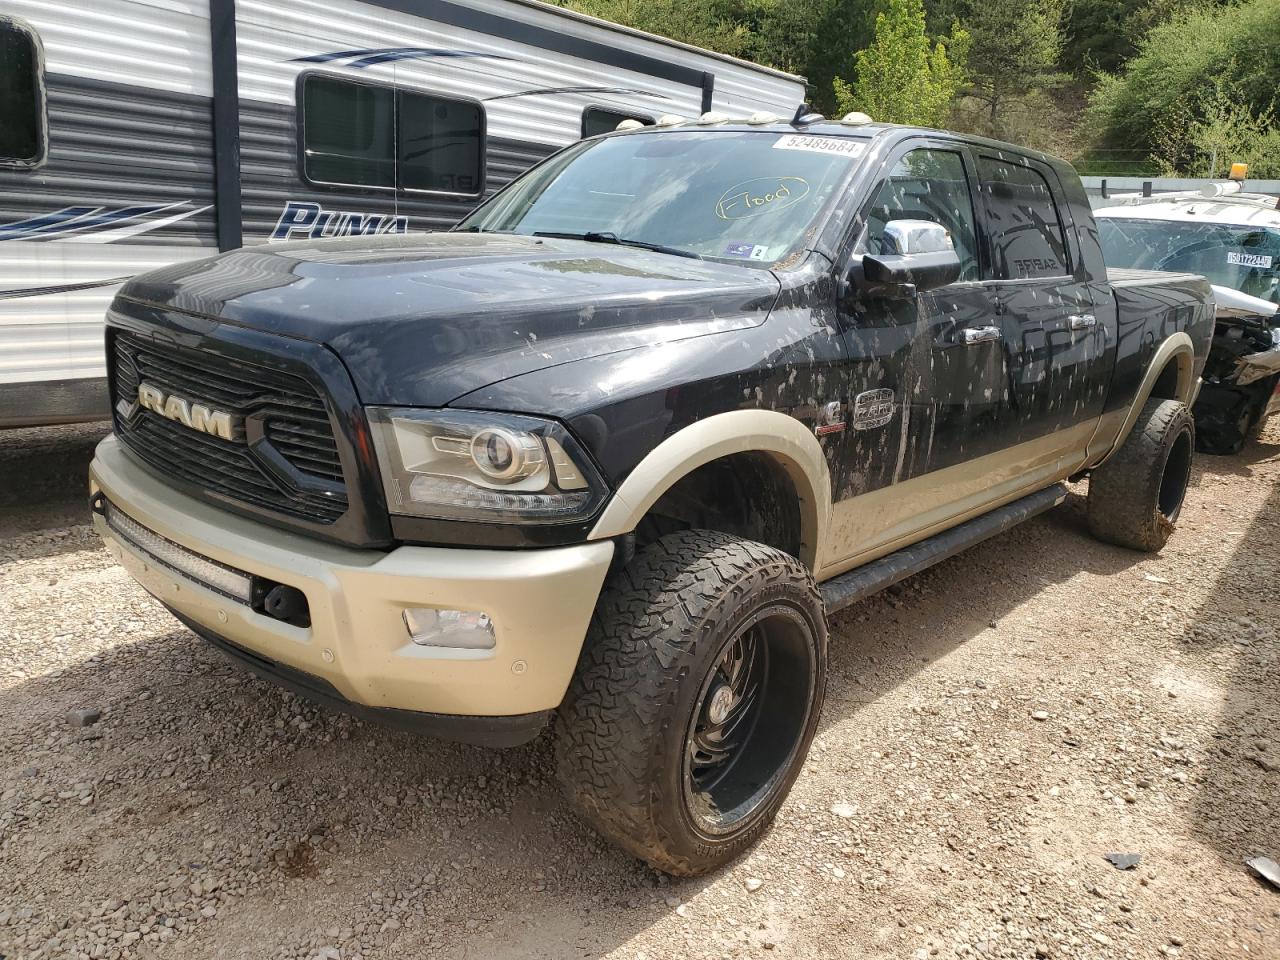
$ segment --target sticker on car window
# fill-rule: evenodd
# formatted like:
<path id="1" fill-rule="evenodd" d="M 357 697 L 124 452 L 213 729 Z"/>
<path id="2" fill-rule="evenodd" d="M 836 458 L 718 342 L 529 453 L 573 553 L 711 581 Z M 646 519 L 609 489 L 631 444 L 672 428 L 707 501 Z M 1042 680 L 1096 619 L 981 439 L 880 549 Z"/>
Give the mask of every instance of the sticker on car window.
<path id="1" fill-rule="evenodd" d="M 729 242 L 724 251 L 724 256 L 762 261 L 768 260 L 769 246 L 743 242 Z"/>
<path id="2" fill-rule="evenodd" d="M 1227 263 L 1240 266 L 1266 268 L 1271 267 L 1275 258 L 1269 255 L 1263 255 L 1249 254 L 1232 251 L 1227 253 Z"/>
<path id="3" fill-rule="evenodd" d="M 863 141 L 840 137 L 826 137 L 801 134 L 782 135 L 773 145 L 773 149 L 806 151 L 850 157 L 858 157 L 865 151 L 866 145 Z"/>
<path id="4" fill-rule="evenodd" d="M 781 210 L 798 202 L 808 195 L 810 187 L 807 181 L 798 177 L 771 177 L 767 178 L 755 178 L 735 184 L 723 193 L 717 202 L 716 213 L 720 219 L 729 220 L 745 219 Z"/>

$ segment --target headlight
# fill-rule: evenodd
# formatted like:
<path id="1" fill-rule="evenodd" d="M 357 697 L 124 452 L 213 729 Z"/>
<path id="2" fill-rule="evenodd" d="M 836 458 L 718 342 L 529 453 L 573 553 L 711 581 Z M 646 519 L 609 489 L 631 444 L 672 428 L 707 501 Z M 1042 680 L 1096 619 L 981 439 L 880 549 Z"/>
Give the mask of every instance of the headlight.
<path id="1" fill-rule="evenodd" d="M 556 422 L 531 417 L 474 411 L 374 408 L 368 410 L 388 504 L 392 513 L 433 518 L 536 523 L 565 522 L 592 516 L 608 491 L 595 468 L 569 433 Z"/>

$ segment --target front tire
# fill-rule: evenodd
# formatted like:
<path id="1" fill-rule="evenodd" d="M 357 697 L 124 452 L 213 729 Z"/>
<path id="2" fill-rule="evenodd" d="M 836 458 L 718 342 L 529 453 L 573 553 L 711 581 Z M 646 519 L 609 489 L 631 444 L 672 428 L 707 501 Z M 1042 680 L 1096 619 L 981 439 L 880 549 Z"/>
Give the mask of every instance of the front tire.
<path id="1" fill-rule="evenodd" d="M 1103 541 L 1141 551 L 1156 552 L 1164 546 L 1175 528 L 1189 482 L 1195 438 L 1194 421 L 1186 405 L 1178 401 L 1153 399 L 1145 405 L 1124 444 L 1101 466 L 1091 473 L 1088 497 L 1088 523 L 1093 536 Z"/>
<path id="2" fill-rule="evenodd" d="M 812 577 L 795 558 L 768 546 L 716 532 L 696 530 L 667 535 L 646 548 L 610 581 L 601 597 L 575 676 L 557 719 L 557 770 L 566 793 L 596 831 L 656 868 L 677 875 L 699 875 L 733 858 L 766 831 L 797 777 L 814 735 L 825 690 L 827 634 L 823 605 Z"/>

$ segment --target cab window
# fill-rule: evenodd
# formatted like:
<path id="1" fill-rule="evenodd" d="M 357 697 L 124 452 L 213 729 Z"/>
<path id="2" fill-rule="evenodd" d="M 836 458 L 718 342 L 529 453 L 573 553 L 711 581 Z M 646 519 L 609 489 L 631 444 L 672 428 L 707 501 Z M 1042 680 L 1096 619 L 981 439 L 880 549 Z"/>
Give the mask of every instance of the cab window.
<path id="1" fill-rule="evenodd" d="M 933 221 L 943 226 L 950 232 L 956 253 L 962 264 L 961 280 L 975 280 L 980 278 L 972 197 L 961 154 L 954 151 L 923 148 L 910 151 L 896 163 L 875 197 L 869 212 L 864 249 L 871 254 L 885 252 L 880 245 L 885 225 L 892 220 L 911 219 Z"/>
<path id="2" fill-rule="evenodd" d="M 34 33 L 10 20 L 0 17 L 0 164 L 27 166 L 38 164 L 44 159 L 44 102 L 40 58 Z"/>
<path id="3" fill-rule="evenodd" d="M 983 156 L 978 161 L 980 188 L 986 207 L 991 253 L 990 279 L 1001 280 L 1070 276 L 1063 224 L 1048 182 L 1039 171 L 1016 161 Z"/>

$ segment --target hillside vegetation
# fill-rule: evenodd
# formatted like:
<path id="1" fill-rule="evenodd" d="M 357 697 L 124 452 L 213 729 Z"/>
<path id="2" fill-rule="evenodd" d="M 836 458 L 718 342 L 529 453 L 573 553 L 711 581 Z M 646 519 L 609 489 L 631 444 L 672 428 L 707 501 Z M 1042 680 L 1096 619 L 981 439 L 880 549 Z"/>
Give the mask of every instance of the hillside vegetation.
<path id="1" fill-rule="evenodd" d="M 1280 0 L 1238 0 L 1234 2 L 1167 0 L 554 0 L 558 5 L 806 76 L 811 104 L 827 114 L 859 109 L 879 119 L 949 127 L 1024 143 L 1068 157 L 1087 173 L 1220 176 L 1232 161 L 1248 161 L 1252 177 L 1280 177 Z"/>

